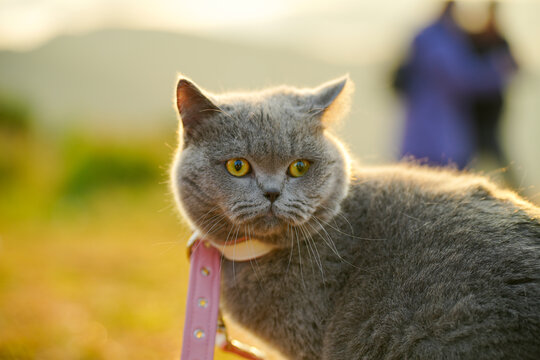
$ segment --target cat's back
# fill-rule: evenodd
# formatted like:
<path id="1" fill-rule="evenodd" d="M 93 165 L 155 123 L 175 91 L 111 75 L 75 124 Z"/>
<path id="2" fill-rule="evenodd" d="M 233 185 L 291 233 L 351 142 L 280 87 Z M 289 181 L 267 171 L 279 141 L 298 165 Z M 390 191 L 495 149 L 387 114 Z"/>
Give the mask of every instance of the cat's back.
<path id="1" fill-rule="evenodd" d="M 538 256 L 538 246 L 540 246 L 540 209 L 519 197 L 515 193 L 500 188 L 484 177 L 463 173 L 449 169 L 434 169 L 404 163 L 396 166 L 368 168 L 354 174 L 349 194 L 342 204 L 342 211 L 354 219 L 359 231 L 371 233 L 371 237 L 382 238 L 391 238 L 388 242 L 394 245 L 407 245 L 420 244 L 423 248 L 432 244 L 438 247 L 455 245 L 464 246 L 507 246 L 521 248 L 526 244 L 537 249 L 533 252 Z"/>
<path id="2" fill-rule="evenodd" d="M 342 205 L 343 216 L 352 224 L 355 237 L 350 240 L 356 268 L 342 292 L 343 306 L 339 307 L 329 326 L 326 351 L 333 354 L 341 349 L 343 358 L 538 358 L 540 354 L 540 220 L 538 209 L 510 193 L 499 189 L 484 178 L 442 170 L 438 171 L 407 165 L 366 170 L 356 174 L 347 198 Z M 346 298 L 356 299 L 347 303 Z"/>

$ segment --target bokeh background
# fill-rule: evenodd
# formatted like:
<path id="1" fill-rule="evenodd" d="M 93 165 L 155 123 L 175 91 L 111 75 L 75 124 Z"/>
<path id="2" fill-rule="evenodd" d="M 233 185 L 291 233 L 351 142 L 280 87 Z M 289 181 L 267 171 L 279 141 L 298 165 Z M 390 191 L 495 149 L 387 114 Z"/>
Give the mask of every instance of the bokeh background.
<path id="1" fill-rule="evenodd" d="M 434 0 L 364 1 L 260 0 L 139 1 L 111 0 L 0 0 L 0 359 L 179 359 L 188 267 L 184 248 L 189 232 L 177 213 L 167 184 L 169 164 L 176 145 L 177 120 L 172 100 L 177 73 L 185 74 L 210 91 L 247 90 L 285 83 L 311 87 L 348 72 L 356 85 L 352 112 L 336 130 L 361 163 L 376 164 L 397 161 L 403 124 L 403 105 L 391 89 L 390 75 L 403 56 L 415 32 L 438 15 L 442 2 Z M 540 2 L 531 0 L 501 1 L 499 20 L 521 69 L 510 86 L 502 133 L 503 145 L 518 180 L 518 190 L 533 202 L 540 203 L 540 21 Z M 479 156 L 470 166 L 496 178 L 501 171 Z M 483 1 L 467 1 L 472 15 Z M 218 351 L 218 359 L 234 359 Z"/>

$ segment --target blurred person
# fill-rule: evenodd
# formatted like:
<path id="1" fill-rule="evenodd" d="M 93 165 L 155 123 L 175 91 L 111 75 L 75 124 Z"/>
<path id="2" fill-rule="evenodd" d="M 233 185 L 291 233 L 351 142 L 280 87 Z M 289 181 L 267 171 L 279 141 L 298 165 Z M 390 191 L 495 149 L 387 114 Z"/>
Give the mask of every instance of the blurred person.
<path id="1" fill-rule="evenodd" d="M 492 52 L 481 58 L 475 53 L 467 34 L 456 22 L 453 15 L 454 1 L 446 1 L 441 14 L 436 21 L 420 31 L 414 38 L 407 60 L 399 67 L 394 80 L 395 87 L 403 93 L 406 103 L 406 117 L 404 135 L 400 156 L 411 156 L 433 165 L 455 165 L 459 168 L 465 168 L 475 150 L 474 125 L 471 120 L 471 98 L 480 95 L 491 95 L 500 92 L 504 83 L 505 73 L 502 69 L 502 61 L 498 53 Z"/>
<path id="2" fill-rule="evenodd" d="M 504 107 L 505 87 L 502 87 L 491 93 L 485 94 L 479 94 L 472 99 L 471 109 L 473 120 L 475 125 L 476 141 L 476 151 L 493 156 L 496 161 L 498 167 L 506 167 L 509 163 L 500 144 L 499 135 L 500 122 Z M 496 16 L 498 5 L 495 1 L 490 1 L 488 8 L 488 20 L 486 26 L 482 31 L 470 34 L 471 41 L 477 54 L 482 57 L 488 57 L 495 53 L 499 57 L 504 59 L 505 72 L 509 75 L 514 73 L 518 67 L 517 63 L 511 52 L 509 44 L 501 32 L 498 25 Z M 508 168 L 505 174 L 505 179 L 509 185 L 516 185 L 511 171 Z"/>

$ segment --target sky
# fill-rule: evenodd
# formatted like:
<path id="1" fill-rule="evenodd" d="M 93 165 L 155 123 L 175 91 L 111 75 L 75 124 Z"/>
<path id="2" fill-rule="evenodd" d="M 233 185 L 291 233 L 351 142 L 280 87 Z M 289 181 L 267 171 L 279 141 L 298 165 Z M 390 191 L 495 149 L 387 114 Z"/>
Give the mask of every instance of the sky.
<path id="1" fill-rule="evenodd" d="M 434 17 L 443 1 L 437 0 L 335 0 L 331 2 L 324 0 L 196 0 L 0 0 L 0 49 L 23 50 L 31 49 L 60 34 L 78 34 L 102 28 L 124 28 L 153 29 L 187 33 L 252 43 L 295 48 L 332 62 L 345 63 L 357 63 L 363 61 L 377 61 L 409 40 L 414 30 Z M 540 14 L 540 0 L 508 0 L 504 2 L 501 21 L 510 37 L 517 40 L 517 53 L 533 66 L 540 69 L 540 23 L 536 20 Z M 486 2 L 479 0 L 468 0 L 466 4 Z"/>

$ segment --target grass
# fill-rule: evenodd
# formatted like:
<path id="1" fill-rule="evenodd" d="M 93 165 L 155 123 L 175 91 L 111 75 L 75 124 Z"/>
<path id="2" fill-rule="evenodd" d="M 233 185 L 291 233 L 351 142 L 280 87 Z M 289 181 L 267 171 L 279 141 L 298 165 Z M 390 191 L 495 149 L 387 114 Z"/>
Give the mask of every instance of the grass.
<path id="1" fill-rule="evenodd" d="M 115 180 L 79 196 L 70 189 L 67 196 L 63 193 L 70 170 L 52 150 L 44 153 L 42 144 L 24 156 L 23 176 L 0 186 L 0 359 L 176 359 L 180 357 L 188 273 L 185 245 L 190 233 L 180 220 L 167 188 L 150 176 L 147 182 L 124 185 Z M 216 359 L 229 360 L 237 357 L 216 351 Z M 169 154 L 156 158 L 156 164 L 167 166 Z"/>

